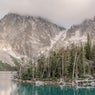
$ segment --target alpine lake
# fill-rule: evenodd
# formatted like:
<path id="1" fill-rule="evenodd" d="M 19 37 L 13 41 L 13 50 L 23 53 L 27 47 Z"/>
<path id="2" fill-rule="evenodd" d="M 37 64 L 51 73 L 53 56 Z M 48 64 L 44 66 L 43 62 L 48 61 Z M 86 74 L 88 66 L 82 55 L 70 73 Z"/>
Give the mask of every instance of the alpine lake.
<path id="1" fill-rule="evenodd" d="M 20 83 L 12 81 L 13 75 L 13 73 L 9 72 L 0 71 L 0 95 L 95 95 L 95 88 L 82 88 L 68 87 L 52 86 L 44 85 L 46 86 L 37 86 L 30 84 L 24 83 Z"/>

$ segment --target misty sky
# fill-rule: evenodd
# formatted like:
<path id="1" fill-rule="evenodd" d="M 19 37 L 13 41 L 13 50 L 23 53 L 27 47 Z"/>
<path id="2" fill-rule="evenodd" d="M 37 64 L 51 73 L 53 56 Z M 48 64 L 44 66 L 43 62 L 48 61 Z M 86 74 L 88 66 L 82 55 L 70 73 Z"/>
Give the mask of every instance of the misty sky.
<path id="1" fill-rule="evenodd" d="M 95 0 L 0 0 L 0 18 L 2 18 L 5 14 L 10 13 L 18 13 L 23 15 L 27 15 L 40 16 L 46 18 L 51 21 L 59 25 L 61 25 L 67 27 L 73 24 L 77 24 L 83 21 L 84 19 L 89 18 L 93 18 L 95 15 Z"/>

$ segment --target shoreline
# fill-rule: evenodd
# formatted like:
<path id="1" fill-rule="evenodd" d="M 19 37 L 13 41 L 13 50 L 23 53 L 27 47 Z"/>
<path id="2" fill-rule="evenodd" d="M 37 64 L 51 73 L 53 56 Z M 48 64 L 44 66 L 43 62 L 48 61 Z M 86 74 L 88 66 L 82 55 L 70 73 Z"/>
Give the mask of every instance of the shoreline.
<path id="1" fill-rule="evenodd" d="M 59 81 L 55 81 L 51 80 L 53 81 L 48 80 L 46 81 L 34 80 L 26 80 L 18 79 L 14 79 L 12 80 L 18 82 L 23 83 L 27 83 L 40 86 L 43 85 L 51 85 L 58 86 L 62 85 L 65 86 L 63 85 L 68 86 L 72 86 L 72 82 L 69 82 L 59 83 Z"/>

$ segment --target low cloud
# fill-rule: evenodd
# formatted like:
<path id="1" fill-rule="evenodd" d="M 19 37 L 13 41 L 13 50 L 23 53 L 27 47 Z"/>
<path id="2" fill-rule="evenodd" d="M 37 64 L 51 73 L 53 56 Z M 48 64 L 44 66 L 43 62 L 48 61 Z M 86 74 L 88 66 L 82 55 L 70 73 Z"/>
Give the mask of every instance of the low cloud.
<path id="1" fill-rule="evenodd" d="M 80 23 L 82 21 L 87 18 L 91 18 L 95 16 L 95 0 L 0 0 L 0 16 L 1 16 L 9 12 L 18 13 L 23 15 L 27 15 L 40 16 L 48 19 L 57 24 L 64 26 L 68 26 L 74 24 Z"/>

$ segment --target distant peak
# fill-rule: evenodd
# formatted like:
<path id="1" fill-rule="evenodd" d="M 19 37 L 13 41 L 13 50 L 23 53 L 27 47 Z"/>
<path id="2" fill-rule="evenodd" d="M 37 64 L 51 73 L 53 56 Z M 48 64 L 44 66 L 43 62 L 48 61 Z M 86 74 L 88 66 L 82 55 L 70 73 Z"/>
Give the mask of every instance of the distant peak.
<path id="1" fill-rule="evenodd" d="M 23 19 L 30 20 L 38 21 L 44 23 L 48 23 L 60 28 L 61 30 L 65 30 L 65 28 L 58 25 L 54 23 L 53 23 L 47 19 L 39 16 L 34 16 L 24 15 L 13 13 L 9 13 L 7 14 L 6 14 L 2 20 L 5 19 L 10 19 L 11 20 L 15 18 L 19 18 Z"/>

